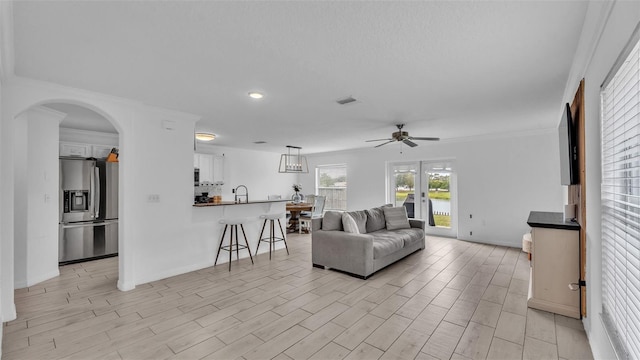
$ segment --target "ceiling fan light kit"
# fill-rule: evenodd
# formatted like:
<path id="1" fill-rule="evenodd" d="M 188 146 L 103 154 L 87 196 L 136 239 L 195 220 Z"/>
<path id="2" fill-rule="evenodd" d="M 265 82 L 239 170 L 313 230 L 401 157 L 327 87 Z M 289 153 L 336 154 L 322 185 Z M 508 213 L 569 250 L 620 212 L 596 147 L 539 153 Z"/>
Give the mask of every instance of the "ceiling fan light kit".
<path id="1" fill-rule="evenodd" d="M 381 139 L 366 140 L 366 142 L 385 141 L 384 143 L 375 146 L 376 148 L 394 142 L 401 142 L 411 147 L 415 147 L 419 145 L 411 140 L 440 141 L 440 139 L 436 137 L 416 137 L 410 136 L 407 131 L 401 131 L 405 124 L 397 124 L 398 131 L 392 133 L 391 138 Z"/>

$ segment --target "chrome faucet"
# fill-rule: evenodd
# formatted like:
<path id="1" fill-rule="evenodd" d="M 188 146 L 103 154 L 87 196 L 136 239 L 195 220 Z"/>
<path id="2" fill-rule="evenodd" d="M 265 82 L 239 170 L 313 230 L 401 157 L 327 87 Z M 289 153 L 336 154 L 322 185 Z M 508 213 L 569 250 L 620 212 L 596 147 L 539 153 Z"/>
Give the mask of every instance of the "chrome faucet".
<path id="1" fill-rule="evenodd" d="M 233 193 L 235 193 L 234 199 L 235 203 L 239 203 L 240 198 L 243 197 L 245 198 L 245 203 L 248 203 L 248 190 L 246 186 L 244 185 L 238 185 L 233 191 Z M 241 187 L 244 188 L 245 192 L 244 194 L 239 194 L 238 191 Z"/>

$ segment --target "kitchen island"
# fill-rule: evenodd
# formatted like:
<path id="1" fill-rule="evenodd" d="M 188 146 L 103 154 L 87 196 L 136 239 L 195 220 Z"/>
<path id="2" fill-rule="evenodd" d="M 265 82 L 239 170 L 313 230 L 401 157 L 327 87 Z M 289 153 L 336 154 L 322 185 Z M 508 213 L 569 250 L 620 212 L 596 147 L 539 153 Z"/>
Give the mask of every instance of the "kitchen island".
<path id="1" fill-rule="evenodd" d="M 281 203 L 285 203 L 289 201 L 285 199 L 279 199 L 275 200 L 256 200 L 245 202 L 225 201 L 213 202 L 201 203 L 197 203 L 192 206 L 196 207 L 204 207 L 215 206 L 238 205 L 243 205 L 258 204 Z"/>
<path id="2" fill-rule="evenodd" d="M 207 248 L 202 250 L 208 252 L 211 266 L 214 262 L 217 248 L 218 248 L 224 226 L 218 222 L 224 218 L 240 218 L 244 219 L 243 224 L 252 254 L 254 255 L 258 242 L 263 223 L 259 216 L 265 214 L 274 214 L 278 213 L 282 214 L 281 221 L 284 229 L 286 225 L 285 206 L 288 200 L 284 199 L 279 199 L 275 200 L 256 200 L 245 202 L 226 201 L 202 203 L 193 204 L 192 219 L 199 236 L 212 240 L 207 244 Z M 240 252 L 240 258 L 248 258 L 249 254 L 245 249 Z M 220 257 L 217 264 L 219 265 L 229 260 L 225 257 Z M 284 243 L 281 242 L 276 244 L 276 250 L 280 249 L 284 249 Z M 260 253 L 269 251 L 269 246 L 261 246 Z M 268 236 L 268 231 L 265 231 L 264 236 Z"/>

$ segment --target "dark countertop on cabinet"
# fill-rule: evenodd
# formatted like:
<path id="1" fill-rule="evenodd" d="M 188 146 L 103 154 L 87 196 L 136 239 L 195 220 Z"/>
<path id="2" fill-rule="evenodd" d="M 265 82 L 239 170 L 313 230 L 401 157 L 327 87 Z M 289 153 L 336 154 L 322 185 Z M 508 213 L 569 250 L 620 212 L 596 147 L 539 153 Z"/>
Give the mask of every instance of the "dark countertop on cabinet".
<path id="1" fill-rule="evenodd" d="M 287 202 L 291 200 L 283 199 L 278 199 L 276 200 L 256 200 L 245 202 L 239 202 L 237 203 L 233 201 L 210 202 L 206 203 L 197 203 L 192 206 L 196 207 L 204 207 L 217 206 L 238 205 L 255 204 L 266 203 L 283 202 Z"/>
<path id="2" fill-rule="evenodd" d="M 577 222 L 569 221 L 565 221 L 563 217 L 563 213 L 557 212 L 549 212 L 531 211 L 527 222 L 530 227 L 547 228 L 569 230 L 580 230 L 580 226 Z"/>

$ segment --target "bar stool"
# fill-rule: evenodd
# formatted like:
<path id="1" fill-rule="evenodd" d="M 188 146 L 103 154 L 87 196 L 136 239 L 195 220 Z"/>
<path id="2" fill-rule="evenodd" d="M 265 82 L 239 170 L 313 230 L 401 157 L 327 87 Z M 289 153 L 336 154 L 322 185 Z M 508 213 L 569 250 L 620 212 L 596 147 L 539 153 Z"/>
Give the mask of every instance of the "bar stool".
<path id="1" fill-rule="evenodd" d="M 269 242 L 269 255 L 270 261 L 272 251 L 275 251 L 275 242 L 284 241 L 285 246 L 288 256 L 289 253 L 286 241 L 285 236 L 280 220 L 281 217 L 285 217 L 285 214 L 281 213 L 277 213 L 275 214 L 262 214 L 259 218 L 264 220 L 262 229 L 259 238 L 257 247 L 255 253 L 257 254 L 261 241 Z M 282 237 L 275 237 L 275 220 L 279 221 L 278 222 Z M 268 220 L 270 224 L 270 228 L 269 237 L 262 238 Z"/>
<path id="2" fill-rule="evenodd" d="M 253 265 L 253 261 L 249 246 L 243 224 L 247 220 L 243 218 L 235 218 L 233 219 L 222 219 L 218 222 L 225 225 L 222 236 L 221 237 L 214 264 L 214 267 L 217 263 L 218 257 L 220 253 L 221 249 L 229 252 L 229 272 L 231 268 L 232 253 L 235 248 L 237 260 L 239 260 L 239 249 L 247 249 Z M 238 242 L 238 224 L 243 232 L 244 239 L 246 245 L 240 245 Z M 223 247 L 224 238 L 228 228 L 230 228 L 229 245 L 224 245 Z M 235 231 L 235 245 L 233 244 L 234 236 Z"/>

